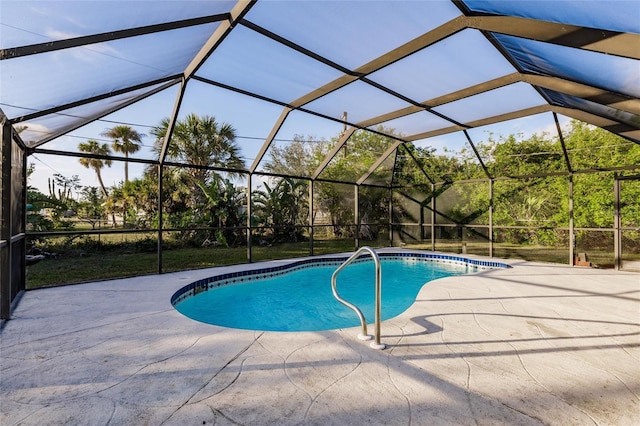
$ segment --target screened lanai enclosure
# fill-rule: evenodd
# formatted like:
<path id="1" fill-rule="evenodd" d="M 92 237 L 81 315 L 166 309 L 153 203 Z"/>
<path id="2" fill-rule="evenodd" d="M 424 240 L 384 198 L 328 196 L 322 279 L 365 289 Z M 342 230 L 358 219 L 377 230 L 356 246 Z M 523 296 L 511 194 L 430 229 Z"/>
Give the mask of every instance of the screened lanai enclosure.
<path id="1" fill-rule="evenodd" d="M 639 269 L 640 245 L 640 3 L 631 1 L 70 1 L 0 1 L 0 116 L 2 123 L 0 272 L 2 319 L 10 319 L 11 305 L 22 289 L 256 261 L 350 251 L 359 246 L 391 246 L 619 269 Z"/>

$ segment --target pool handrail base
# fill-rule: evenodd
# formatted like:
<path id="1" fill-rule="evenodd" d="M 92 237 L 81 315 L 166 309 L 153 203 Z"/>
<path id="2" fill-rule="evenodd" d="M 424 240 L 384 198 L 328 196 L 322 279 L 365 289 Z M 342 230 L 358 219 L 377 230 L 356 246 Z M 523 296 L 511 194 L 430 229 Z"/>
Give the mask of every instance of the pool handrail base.
<path id="1" fill-rule="evenodd" d="M 357 336 L 361 340 L 365 340 L 365 337 L 368 337 L 367 324 L 364 316 L 359 308 L 341 297 L 338 293 L 336 288 L 337 282 L 337 275 L 352 262 L 365 252 L 367 252 L 372 256 L 375 266 L 375 340 L 369 345 L 375 349 L 384 349 L 387 345 L 381 344 L 380 339 L 381 305 L 381 265 L 379 257 L 373 249 L 365 245 L 359 249 L 336 269 L 332 275 L 331 282 L 333 295 L 339 302 L 352 309 L 357 315 L 361 322 L 361 333 Z"/>

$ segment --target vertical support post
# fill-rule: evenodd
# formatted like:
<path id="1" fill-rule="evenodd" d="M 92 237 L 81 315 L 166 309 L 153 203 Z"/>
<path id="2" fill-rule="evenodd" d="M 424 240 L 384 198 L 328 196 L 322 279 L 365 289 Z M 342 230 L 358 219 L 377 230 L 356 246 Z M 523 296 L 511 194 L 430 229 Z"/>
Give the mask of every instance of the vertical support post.
<path id="1" fill-rule="evenodd" d="M 157 249 L 157 273 L 162 275 L 163 265 L 162 253 L 163 237 L 163 171 L 163 167 L 160 162 L 158 165 L 158 179 L 157 183 L 158 187 L 158 202 L 157 206 L 158 210 L 158 226 Z"/>
<path id="2" fill-rule="evenodd" d="M 314 180 L 310 180 L 309 187 L 309 247 L 309 255 L 312 256 L 314 255 Z"/>
<path id="3" fill-rule="evenodd" d="M 391 188 L 389 190 L 389 200 L 388 204 L 389 216 L 389 242 L 390 246 L 393 246 L 393 192 Z"/>
<path id="4" fill-rule="evenodd" d="M 419 206 L 420 211 L 419 220 L 419 231 L 420 243 L 421 245 L 424 239 L 424 207 L 422 203 L 420 203 Z"/>
<path id="5" fill-rule="evenodd" d="M 27 204 L 27 181 L 28 159 L 28 155 L 26 149 L 21 150 L 22 157 L 21 186 L 22 184 L 21 192 L 20 213 L 22 217 L 21 224 L 19 231 L 24 237 L 21 239 L 19 252 L 20 252 L 20 276 L 19 291 L 23 291 L 26 290 L 26 262 L 27 238 L 26 234 L 27 220 L 27 212 L 26 208 Z"/>
<path id="6" fill-rule="evenodd" d="M 433 182 L 431 185 L 432 194 L 431 201 L 431 251 L 435 251 L 436 247 L 435 240 L 435 236 L 436 214 L 436 204 L 435 185 Z"/>
<path id="7" fill-rule="evenodd" d="M 621 264 L 621 227 L 620 204 L 620 181 L 616 172 L 614 175 L 614 206 L 614 253 L 615 259 L 614 263 L 615 267 L 615 270 L 620 270 L 622 265 Z"/>
<path id="8" fill-rule="evenodd" d="M 575 251 L 575 244 L 574 215 L 574 196 L 573 177 L 573 173 L 570 173 L 568 177 L 569 204 L 569 264 L 573 266 L 574 265 Z"/>
<path id="9" fill-rule="evenodd" d="M 359 247 L 360 224 L 361 224 L 360 220 L 359 205 L 359 185 L 356 184 L 354 187 L 354 210 L 355 228 L 356 226 L 355 233 L 355 240 L 354 242 L 356 251 Z"/>
<path id="10" fill-rule="evenodd" d="M 490 178 L 489 183 L 489 257 L 494 257 L 493 250 L 494 252 L 494 238 L 493 223 L 494 201 L 494 196 L 493 190 L 494 180 Z"/>
<path id="11" fill-rule="evenodd" d="M 247 262 L 250 263 L 252 262 L 252 194 L 252 174 L 250 173 L 247 179 Z"/>
<path id="12" fill-rule="evenodd" d="M 569 172 L 569 178 L 568 182 L 569 186 L 568 191 L 569 189 L 569 264 L 574 266 L 575 248 L 574 211 L 574 201 L 573 178 L 573 171 L 564 139 L 563 133 L 557 116 L 556 112 L 553 112 L 553 115 L 562 149 L 566 167 Z"/>
<path id="13" fill-rule="evenodd" d="M 0 241 L 0 319 L 5 320 L 9 320 L 11 316 L 11 288 L 12 266 L 12 245 L 11 241 L 12 211 L 11 212 L 12 201 L 12 128 L 7 122 L 3 120 L 0 132 L 2 143 L 1 147 L 2 175 L 2 183 L 0 189 L 0 193 L 2 200 L 1 208 Z"/>

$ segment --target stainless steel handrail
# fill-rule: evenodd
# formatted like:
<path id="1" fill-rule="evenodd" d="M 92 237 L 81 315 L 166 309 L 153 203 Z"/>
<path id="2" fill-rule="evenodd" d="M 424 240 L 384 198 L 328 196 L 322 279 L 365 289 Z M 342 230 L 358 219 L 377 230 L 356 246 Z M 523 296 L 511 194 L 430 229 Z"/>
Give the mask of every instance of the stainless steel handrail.
<path id="1" fill-rule="evenodd" d="M 370 340 L 371 336 L 367 332 L 367 326 L 365 318 L 360 309 L 351 303 L 342 298 L 338 293 L 336 288 L 337 282 L 337 275 L 347 266 L 364 252 L 368 252 L 372 256 L 375 266 L 375 340 L 369 345 L 373 348 L 378 349 L 383 349 L 387 346 L 380 342 L 381 303 L 381 267 L 380 260 L 376 252 L 369 247 L 364 246 L 358 250 L 334 271 L 331 278 L 333 294 L 338 301 L 356 312 L 361 322 L 362 332 L 357 336 L 361 340 Z"/>

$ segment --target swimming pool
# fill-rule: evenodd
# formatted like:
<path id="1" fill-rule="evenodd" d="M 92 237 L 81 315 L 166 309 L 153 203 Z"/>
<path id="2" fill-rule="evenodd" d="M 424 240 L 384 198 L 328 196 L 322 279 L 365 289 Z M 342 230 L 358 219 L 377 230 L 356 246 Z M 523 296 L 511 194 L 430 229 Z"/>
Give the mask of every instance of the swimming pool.
<path id="1" fill-rule="evenodd" d="M 277 267 L 263 268 L 220 275 L 200 280 L 183 287 L 172 296 L 171 303 L 182 314 L 197 321 L 232 328 L 268 331 L 317 331 L 352 327 L 360 325 L 355 313 L 334 298 L 331 288 L 331 275 L 348 257 L 308 259 Z M 412 305 L 419 291 L 425 283 L 443 277 L 465 274 L 484 269 L 509 267 L 503 263 L 472 260 L 457 256 L 407 253 L 379 253 L 382 270 L 382 320 L 395 317 Z M 340 274 L 337 281 L 340 295 L 359 307 L 369 323 L 374 320 L 374 264 L 370 257 L 362 256 Z"/>

